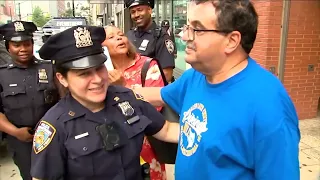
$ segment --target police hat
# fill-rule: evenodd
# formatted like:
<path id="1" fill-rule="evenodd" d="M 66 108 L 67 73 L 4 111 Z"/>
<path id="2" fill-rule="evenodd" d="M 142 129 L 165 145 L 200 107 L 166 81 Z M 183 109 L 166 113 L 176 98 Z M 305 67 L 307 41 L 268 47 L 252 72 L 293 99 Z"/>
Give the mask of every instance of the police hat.
<path id="1" fill-rule="evenodd" d="M 2 34 L 3 35 L 5 40 L 18 42 L 32 39 L 33 37 L 33 31 L 34 33 L 37 29 L 37 27 L 33 22 L 19 21 L 15 21 L 10 23 L 2 25 L 0 28 L 0 34 Z"/>
<path id="2" fill-rule="evenodd" d="M 42 47 L 40 48 L 39 53 L 40 57 L 45 60 L 52 60 L 53 64 L 57 66 L 69 69 L 85 69 L 98 66 L 104 63 L 107 59 L 103 52 L 103 49 L 101 44 L 105 39 L 106 35 L 103 27 L 89 26 L 84 26 L 75 26 L 65 30 L 50 37 Z"/>
<path id="3" fill-rule="evenodd" d="M 139 5 L 147 5 L 151 7 L 153 10 L 154 6 L 154 0 L 124 0 L 125 6 L 127 8 L 128 8 Z"/>

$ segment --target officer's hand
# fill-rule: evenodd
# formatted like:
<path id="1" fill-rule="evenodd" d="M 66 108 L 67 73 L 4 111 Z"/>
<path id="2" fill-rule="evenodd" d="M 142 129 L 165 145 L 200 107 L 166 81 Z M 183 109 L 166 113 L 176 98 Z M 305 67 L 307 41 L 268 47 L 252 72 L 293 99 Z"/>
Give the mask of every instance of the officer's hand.
<path id="1" fill-rule="evenodd" d="M 108 71 L 109 77 L 108 76 L 109 80 L 109 83 L 115 85 L 119 85 L 124 86 L 126 85 L 124 77 L 123 77 L 121 72 L 115 69 L 115 70 Z"/>
<path id="2" fill-rule="evenodd" d="M 16 132 L 15 133 L 15 137 L 21 141 L 26 142 L 32 142 L 33 138 L 33 134 L 32 136 L 29 132 L 29 130 L 33 129 L 29 127 L 24 127 L 22 128 L 18 128 Z"/>

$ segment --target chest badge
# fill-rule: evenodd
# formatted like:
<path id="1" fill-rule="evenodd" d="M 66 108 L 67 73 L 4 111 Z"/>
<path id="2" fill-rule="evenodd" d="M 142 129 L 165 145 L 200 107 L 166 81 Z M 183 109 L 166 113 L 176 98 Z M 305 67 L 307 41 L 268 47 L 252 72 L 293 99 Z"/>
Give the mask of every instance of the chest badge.
<path id="1" fill-rule="evenodd" d="M 126 102 L 122 102 L 118 104 L 118 105 L 122 112 L 122 114 L 128 117 L 128 116 L 132 116 L 134 114 L 134 110 L 133 108 L 128 101 L 124 101 Z"/>
<path id="2" fill-rule="evenodd" d="M 149 41 L 150 40 L 144 39 L 141 44 L 139 48 L 139 50 L 144 51 L 146 51 Z"/>
<path id="3" fill-rule="evenodd" d="M 48 83 L 48 77 L 45 69 L 39 69 L 38 74 L 39 79 L 39 83 Z"/>

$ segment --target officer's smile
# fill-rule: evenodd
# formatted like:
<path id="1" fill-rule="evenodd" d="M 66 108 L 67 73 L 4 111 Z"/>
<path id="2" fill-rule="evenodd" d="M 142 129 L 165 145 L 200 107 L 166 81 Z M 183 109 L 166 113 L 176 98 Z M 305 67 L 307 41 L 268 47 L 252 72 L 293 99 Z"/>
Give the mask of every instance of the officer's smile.
<path id="1" fill-rule="evenodd" d="M 104 85 L 101 85 L 101 86 L 94 88 L 89 88 L 89 91 L 95 93 L 99 93 L 104 92 Z"/>

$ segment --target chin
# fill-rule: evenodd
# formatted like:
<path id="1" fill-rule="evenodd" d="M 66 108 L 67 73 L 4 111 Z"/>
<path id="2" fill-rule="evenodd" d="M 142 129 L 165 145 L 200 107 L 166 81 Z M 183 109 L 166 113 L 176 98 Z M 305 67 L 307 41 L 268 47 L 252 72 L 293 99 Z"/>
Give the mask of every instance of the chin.
<path id="1" fill-rule="evenodd" d="M 104 94 L 93 95 L 89 96 L 88 100 L 94 103 L 99 103 L 103 102 L 106 98 L 106 93 Z"/>

